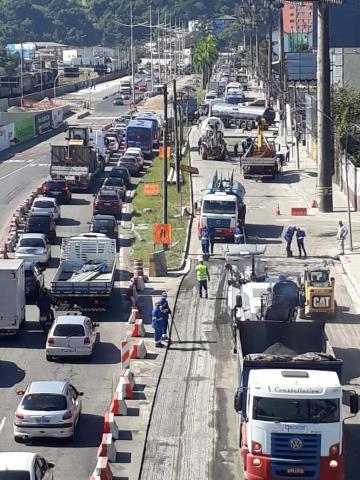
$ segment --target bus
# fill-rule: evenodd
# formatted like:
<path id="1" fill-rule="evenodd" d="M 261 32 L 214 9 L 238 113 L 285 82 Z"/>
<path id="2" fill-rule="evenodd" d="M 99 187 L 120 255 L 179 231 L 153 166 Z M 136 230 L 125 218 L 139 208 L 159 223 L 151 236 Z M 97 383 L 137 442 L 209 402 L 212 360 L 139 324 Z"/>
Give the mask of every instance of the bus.
<path id="1" fill-rule="evenodd" d="M 66 66 L 68 67 L 64 67 L 64 77 L 79 77 L 80 75 L 80 71 L 78 66 Z"/>
<path id="2" fill-rule="evenodd" d="M 157 114 L 153 112 L 144 112 L 137 116 L 136 119 L 141 120 L 151 121 L 152 123 L 153 135 L 153 147 L 155 148 L 159 148 L 160 144 L 160 123 L 159 118 Z"/>
<path id="3" fill-rule="evenodd" d="M 151 158 L 153 150 L 153 123 L 149 120 L 142 120 L 134 119 L 129 122 L 125 134 L 125 149 L 133 147 L 141 148 L 145 158 Z"/>

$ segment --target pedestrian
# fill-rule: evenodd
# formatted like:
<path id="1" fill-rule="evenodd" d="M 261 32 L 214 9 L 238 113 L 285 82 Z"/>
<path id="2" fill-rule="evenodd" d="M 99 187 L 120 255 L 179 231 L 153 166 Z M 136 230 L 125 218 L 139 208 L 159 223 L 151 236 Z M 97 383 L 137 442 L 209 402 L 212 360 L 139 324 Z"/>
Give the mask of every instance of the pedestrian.
<path id="1" fill-rule="evenodd" d="M 163 331 L 163 326 L 164 322 L 163 317 L 163 313 L 161 310 L 161 305 L 159 301 L 155 303 L 155 306 L 152 311 L 152 326 L 154 330 L 154 334 L 155 346 L 161 348 L 164 346 L 161 342 Z"/>
<path id="2" fill-rule="evenodd" d="M 285 237 L 284 237 L 287 243 L 286 249 L 287 255 L 287 257 L 292 257 L 292 254 L 291 245 L 294 234 L 296 230 L 296 227 L 294 226 L 289 226 L 287 230 L 286 229 Z"/>
<path id="3" fill-rule="evenodd" d="M 198 142 L 198 152 L 199 156 L 201 153 L 202 139 L 203 138 L 199 137 Z"/>
<path id="4" fill-rule="evenodd" d="M 202 251 L 204 255 L 208 256 L 209 254 L 209 248 L 210 240 L 209 231 L 206 225 L 201 229 L 201 233 L 200 235 Z"/>
<path id="5" fill-rule="evenodd" d="M 304 253 L 304 257 L 307 257 L 307 254 L 304 245 L 304 239 L 306 235 L 304 230 L 298 227 L 296 231 L 297 246 L 298 246 L 299 253 L 299 257 L 303 256 L 302 255 L 302 251 Z"/>
<path id="6" fill-rule="evenodd" d="M 238 222 L 234 235 L 234 243 L 237 244 L 244 244 L 244 235 L 242 226 Z"/>
<path id="7" fill-rule="evenodd" d="M 289 163 L 290 159 L 290 150 L 288 144 L 286 147 L 285 162 L 288 163 Z"/>
<path id="8" fill-rule="evenodd" d="M 199 264 L 196 268 L 196 271 L 199 289 L 199 297 L 202 298 L 202 291 L 204 288 L 205 292 L 205 298 L 208 298 L 208 287 L 207 282 L 210 281 L 210 277 L 207 266 L 204 264 L 204 260 L 200 257 L 199 258 Z"/>
<path id="9" fill-rule="evenodd" d="M 234 148 L 234 155 L 237 156 L 238 156 L 238 143 L 235 143 Z"/>
<path id="10" fill-rule="evenodd" d="M 168 340 L 168 334 L 167 336 L 168 326 L 168 319 L 170 314 L 172 313 L 168 303 L 167 297 L 167 293 L 165 290 L 162 294 L 160 301 L 160 307 L 161 311 L 163 314 L 163 325 L 162 340 Z"/>
<path id="11" fill-rule="evenodd" d="M 208 230 L 209 232 L 210 250 L 212 256 L 214 252 L 215 237 L 216 235 L 215 229 L 212 225 Z"/>
<path id="12" fill-rule="evenodd" d="M 344 255 L 345 251 L 345 240 L 348 234 L 348 228 L 344 225 L 342 221 L 340 220 L 338 223 L 338 227 L 337 238 L 340 242 L 341 250 L 341 255 Z"/>

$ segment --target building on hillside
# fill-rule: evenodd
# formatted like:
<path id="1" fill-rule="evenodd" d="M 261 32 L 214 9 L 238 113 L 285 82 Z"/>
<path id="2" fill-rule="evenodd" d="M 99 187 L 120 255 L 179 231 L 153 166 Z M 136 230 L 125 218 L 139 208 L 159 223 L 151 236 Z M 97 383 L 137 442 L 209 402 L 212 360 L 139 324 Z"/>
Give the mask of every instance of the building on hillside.
<path id="1" fill-rule="evenodd" d="M 213 22 L 213 32 L 216 36 L 223 32 L 226 28 L 230 26 L 236 22 L 236 18 L 234 16 L 228 15 L 224 15 L 222 16 L 214 19 Z"/>

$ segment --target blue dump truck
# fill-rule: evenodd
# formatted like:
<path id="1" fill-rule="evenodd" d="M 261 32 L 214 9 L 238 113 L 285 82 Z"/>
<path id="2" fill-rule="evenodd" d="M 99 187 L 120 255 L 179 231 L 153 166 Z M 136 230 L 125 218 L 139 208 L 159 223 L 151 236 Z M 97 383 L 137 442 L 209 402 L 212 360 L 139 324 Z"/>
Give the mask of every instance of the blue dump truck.
<path id="1" fill-rule="evenodd" d="M 344 480 L 343 466 L 343 391 L 341 383 L 342 360 L 336 358 L 326 338 L 323 322 L 313 322 L 301 321 L 287 323 L 268 321 L 239 321 L 237 325 L 236 346 L 238 365 L 238 387 L 235 395 L 234 406 L 239 415 L 240 448 L 246 480 L 302 479 L 323 480 Z M 354 414 L 358 413 L 358 397 L 355 392 L 349 392 L 350 412 Z"/>

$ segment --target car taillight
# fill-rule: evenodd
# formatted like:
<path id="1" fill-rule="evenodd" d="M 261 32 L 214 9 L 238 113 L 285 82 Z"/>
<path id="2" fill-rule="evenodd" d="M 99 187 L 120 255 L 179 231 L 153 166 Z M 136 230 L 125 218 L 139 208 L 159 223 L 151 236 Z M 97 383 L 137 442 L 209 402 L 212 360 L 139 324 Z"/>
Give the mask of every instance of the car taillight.
<path id="1" fill-rule="evenodd" d="M 72 418 L 72 413 L 71 411 L 67 411 L 63 416 L 62 418 L 63 420 L 67 420 Z"/>
<path id="2" fill-rule="evenodd" d="M 99 204 L 99 202 L 95 200 L 94 199 L 93 206 L 95 209 Z"/>
<path id="3" fill-rule="evenodd" d="M 47 341 L 49 345 L 50 344 L 53 345 L 54 343 L 54 338 L 53 337 L 49 337 Z"/>
<path id="4" fill-rule="evenodd" d="M 90 338 L 89 337 L 85 337 L 84 340 L 84 344 L 90 344 Z"/>
<path id="5" fill-rule="evenodd" d="M 43 187 L 42 190 L 43 193 L 49 192 L 49 188 L 47 187 Z"/>
<path id="6" fill-rule="evenodd" d="M 18 419 L 24 419 L 24 415 L 21 413 L 17 411 L 15 413 L 15 417 Z"/>
<path id="7" fill-rule="evenodd" d="M 63 192 L 68 192 L 69 190 L 69 189 L 67 186 L 63 188 Z"/>

